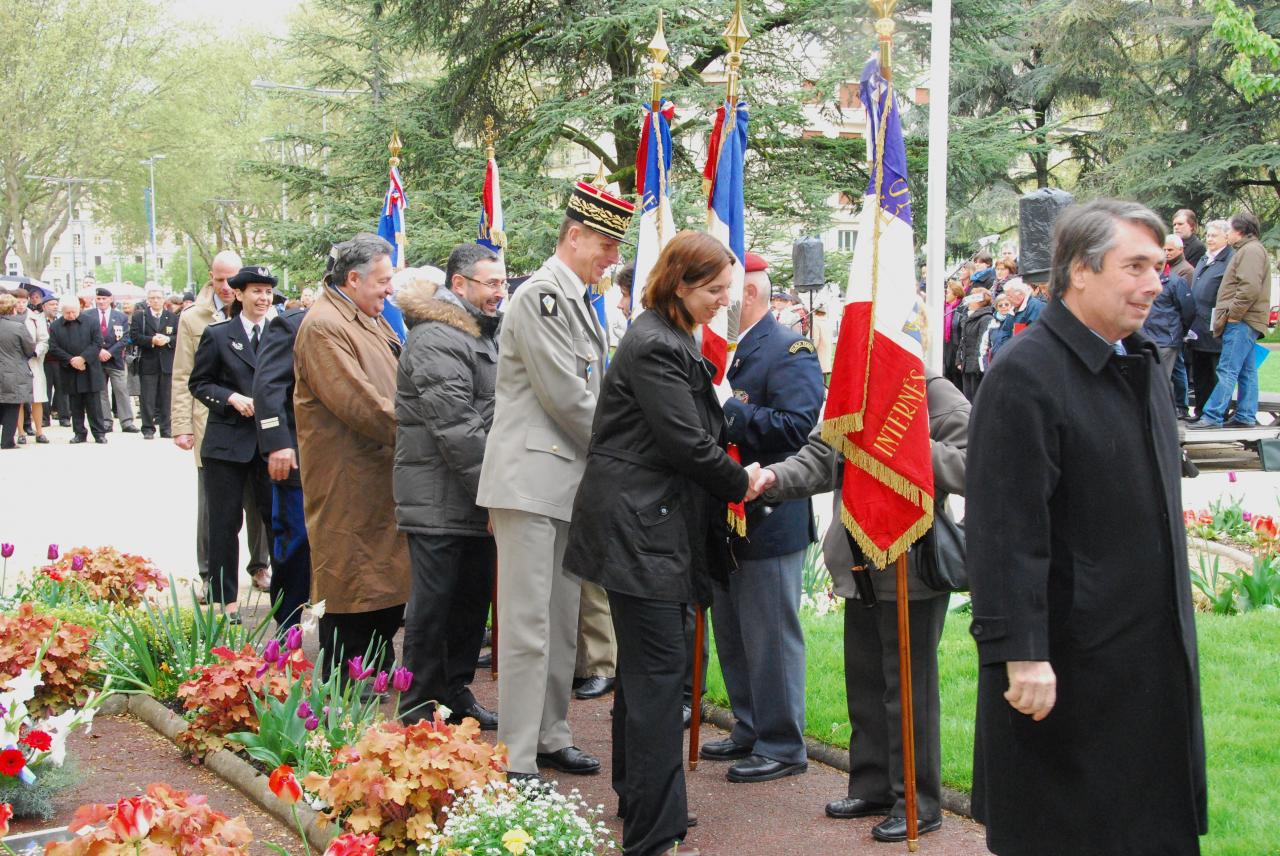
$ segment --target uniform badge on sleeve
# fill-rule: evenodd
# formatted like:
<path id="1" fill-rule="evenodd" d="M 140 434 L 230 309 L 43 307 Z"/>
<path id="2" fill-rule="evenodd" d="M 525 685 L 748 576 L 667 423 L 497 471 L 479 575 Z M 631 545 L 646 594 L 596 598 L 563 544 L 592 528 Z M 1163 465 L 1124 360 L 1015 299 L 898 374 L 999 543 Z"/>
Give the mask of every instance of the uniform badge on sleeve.
<path id="1" fill-rule="evenodd" d="M 540 313 L 542 317 L 558 317 L 558 298 L 554 293 L 546 292 L 540 292 Z"/>
<path id="2" fill-rule="evenodd" d="M 792 344 L 789 348 L 789 354 L 795 354 L 803 350 L 812 353 L 816 353 L 814 345 L 806 339 L 799 339 Z"/>

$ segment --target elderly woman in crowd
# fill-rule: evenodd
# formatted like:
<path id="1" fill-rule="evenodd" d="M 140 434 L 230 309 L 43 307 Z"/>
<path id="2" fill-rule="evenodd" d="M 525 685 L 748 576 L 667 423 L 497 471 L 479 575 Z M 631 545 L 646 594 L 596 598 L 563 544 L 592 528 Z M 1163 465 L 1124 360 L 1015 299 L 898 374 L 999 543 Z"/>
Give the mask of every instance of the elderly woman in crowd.
<path id="1" fill-rule="evenodd" d="M 33 376 L 33 398 L 31 404 L 20 407 L 17 444 L 25 444 L 27 435 L 34 434 L 36 443 L 45 444 L 50 443 L 43 431 L 44 403 L 49 399 L 44 366 L 44 358 L 49 346 L 49 331 L 43 312 L 30 304 L 30 295 L 22 288 L 12 292 L 17 301 L 13 315 L 31 332 L 35 345 L 35 354 L 27 361 Z"/>
<path id="2" fill-rule="evenodd" d="M 1228 241 L 1229 222 L 1219 219 L 1207 223 L 1204 243 L 1207 248 L 1197 264 L 1193 279 L 1192 295 L 1195 303 L 1195 315 L 1189 332 L 1190 366 L 1197 415 L 1201 414 L 1216 385 L 1217 366 L 1223 340 L 1212 332 L 1212 317 L 1221 283 L 1234 252 Z"/>
<path id="3" fill-rule="evenodd" d="M 0 449 L 16 449 L 15 434 L 18 428 L 20 407 L 31 404 L 33 396 L 33 382 L 29 359 L 35 355 L 36 350 L 34 338 L 23 322 L 15 313 L 15 308 L 26 303 L 7 293 L 0 295 Z"/>
<path id="4" fill-rule="evenodd" d="M 713 386 L 713 368 L 702 356 L 692 334 L 727 304 L 735 256 L 706 233 L 684 231 L 665 248 L 649 278 L 642 302 L 646 311 L 631 324 L 606 375 L 596 411 L 586 469 L 575 500 L 564 569 L 607 590 L 618 644 L 617 684 L 613 722 L 613 779 L 624 824 L 623 852 L 631 856 L 655 856 L 672 851 L 686 837 L 688 818 L 682 762 L 682 689 L 687 668 L 684 629 L 688 603 L 710 603 L 710 575 L 727 578 L 726 504 L 744 499 L 754 467 L 745 469 L 728 455 L 721 440 L 727 385 Z M 698 851 L 679 846 L 680 855 Z"/>
<path id="5" fill-rule="evenodd" d="M 980 347 L 983 334 L 987 329 L 993 316 L 993 310 L 990 292 L 983 288 L 976 288 L 965 299 L 967 310 L 961 329 L 961 338 L 957 361 L 962 372 L 962 392 L 971 403 L 976 395 L 983 376 Z"/>

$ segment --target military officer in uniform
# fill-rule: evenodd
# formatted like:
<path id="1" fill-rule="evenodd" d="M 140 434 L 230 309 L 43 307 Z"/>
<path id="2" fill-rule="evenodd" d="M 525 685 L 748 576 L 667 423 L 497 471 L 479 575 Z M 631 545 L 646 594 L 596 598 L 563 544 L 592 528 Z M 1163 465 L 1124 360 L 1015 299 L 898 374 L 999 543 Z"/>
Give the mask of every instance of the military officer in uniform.
<path id="1" fill-rule="evenodd" d="M 494 421 L 480 476 L 477 504 L 489 509 L 498 551 L 499 677 L 499 740 L 508 747 L 509 771 L 519 777 L 535 777 L 540 766 L 574 774 L 598 773 L 600 761 L 574 746 L 567 716 L 575 663 L 581 583 L 562 569 L 573 500 L 584 469 L 608 340 L 591 305 L 591 287 L 619 260 L 618 249 L 634 213 L 633 205 L 581 181 L 572 191 L 554 255 L 520 287 L 507 306 L 501 332 Z"/>
<path id="2" fill-rule="evenodd" d="M 212 602 L 220 603 L 233 621 L 238 623 L 238 534 L 243 520 L 242 501 L 247 484 L 252 491 L 264 526 L 270 527 L 271 494 L 266 462 L 259 453 L 252 394 L 258 353 L 265 328 L 274 313 L 272 297 L 276 280 L 265 267 L 245 267 L 228 280 L 235 295 L 230 318 L 208 325 L 202 335 L 188 383 L 192 396 L 208 408 L 209 416 L 201 448 L 209 523 L 209 562 Z"/>
<path id="3" fill-rule="evenodd" d="M 726 773 L 731 782 L 762 782 L 804 772 L 807 767 L 803 730 L 805 719 L 805 646 L 799 615 L 805 549 L 818 539 L 809 499 L 801 499 L 752 510 L 747 519 L 747 537 L 734 550 L 741 569 L 729 577 L 727 588 L 717 585 L 712 610 L 716 649 L 737 723 L 728 738 L 703 745 L 702 758 L 736 761 Z M 735 394 L 724 403 L 726 439 L 738 445 L 742 460 L 766 465 L 779 462 L 803 448 L 820 415 L 826 389 L 813 343 L 779 323 L 770 311 L 770 286 L 766 260 L 754 253 L 746 253 L 740 341 L 726 375 Z"/>

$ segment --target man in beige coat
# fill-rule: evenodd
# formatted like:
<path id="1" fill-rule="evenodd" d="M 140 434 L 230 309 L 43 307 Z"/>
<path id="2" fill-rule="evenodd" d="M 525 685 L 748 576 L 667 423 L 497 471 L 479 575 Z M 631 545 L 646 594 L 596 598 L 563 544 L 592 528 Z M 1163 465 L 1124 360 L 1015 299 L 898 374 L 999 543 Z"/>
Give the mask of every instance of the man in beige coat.
<path id="1" fill-rule="evenodd" d="M 381 314 L 386 298 L 392 294 L 391 244 L 367 232 L 334 247 L 332 272 L 298 330 L 294 352 L 296 382 L 294 404 L 306 523 L 311 549 L 311 599 L 327 603 L 319 628 L 322 647 L 330 652 L 323 664 L 326 676 L 331 665 L 381 646 L 382 657 L 365 663 L 378 669 L 395 657 L 392 640 L 403 618 L 410 589 L 410 569 L 406 538 L 397 528 L 392 474 L 396 434 L 394 407 L 400 340 Z"/>
<path id="2" fill-rule="evenodd" d="M 498 548 L 499 680 L 499 740 L 508 746 L 508 771 L 519 777 L 536 777 L 539 765 L 575 774 L 597 773 L 600 761 L 576 748 L 566 719 L 574 673 L 581 583 L 562 568 L 573 501 L 583 473 L 607 345 L 606 335 L 590 305 L 590 288 L 619 258 L 618 249 L 635 207 L 580 181 L 573 190 L 554 254 L 512 297 L 505 313 L 500 340 L 495 413 L 480 477 L 477 504 L 488 508 Z"/>
<path id="3" fill-rule="evenodd" d="M 208 324 L 227 318 L 234 295 L 228 280 L 242 268 L 241 256 L 230 250 L 223 250 L 214 257 L 209 273 L 210 280 L 201 290 L 195 303 L 180 314 L 174 356 L 171 390 L 171 428 L 175 445 L 184 450 L 193 452 L 198 474 L 196 544 L 197 567 L 202 583 L 201 602 L 205 601 L 210 577 L 208 566 L 208 512 L 205 499 L 203 466 L 199 451 L 207 422 L 208 409 L 193 397 L 187 386 L 201 337 Z M 269 590 L 269 566 L 270 533 L 263 526 L 251 491 L 245 490 L 244 509 L 250 558 L 247 569 L 255 587 L 262 591 Z"/>

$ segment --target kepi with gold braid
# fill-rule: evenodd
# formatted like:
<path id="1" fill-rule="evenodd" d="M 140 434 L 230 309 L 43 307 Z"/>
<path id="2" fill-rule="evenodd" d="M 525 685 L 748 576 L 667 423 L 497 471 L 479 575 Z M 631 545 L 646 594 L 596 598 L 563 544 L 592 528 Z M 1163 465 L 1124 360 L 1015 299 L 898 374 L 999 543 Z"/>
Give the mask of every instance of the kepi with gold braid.
<path id="1" fill-rule="evenodd" d="M 566 216 L 581 223 L 605 236 L 629 243 L 625 237 L 635 212 L 636 206 L 586 182 L 575 182 L 566 210 Z"/>

